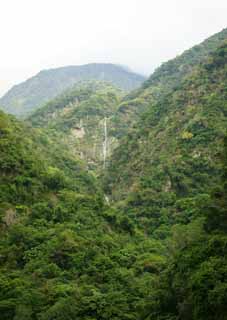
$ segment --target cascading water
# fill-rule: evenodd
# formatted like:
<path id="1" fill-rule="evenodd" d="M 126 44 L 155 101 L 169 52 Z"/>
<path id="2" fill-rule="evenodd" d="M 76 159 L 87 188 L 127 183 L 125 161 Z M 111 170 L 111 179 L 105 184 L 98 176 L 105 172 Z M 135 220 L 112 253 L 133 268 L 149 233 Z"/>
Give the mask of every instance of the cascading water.
<path id="1" fill-rule="evenodd" d="M 104 134 L 103 149 L 103 166 L 105 169 L 106 165 L 107 149 L 108 144 L 107 129 L 107 119 L 105 116 L 104 121 Z"/>

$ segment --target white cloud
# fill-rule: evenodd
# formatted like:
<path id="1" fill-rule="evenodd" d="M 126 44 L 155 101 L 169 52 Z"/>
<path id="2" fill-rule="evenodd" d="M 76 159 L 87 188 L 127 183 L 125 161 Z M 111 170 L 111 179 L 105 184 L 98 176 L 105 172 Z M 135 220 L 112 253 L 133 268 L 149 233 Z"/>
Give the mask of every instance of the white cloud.
<path id="1" fill-rule="evenodd" d="M 209 36 L 227 26 L 227 1 L 217 0 L 193 0 L 189 1 L 183 0 L 53 0 L 8 0 L 0 2 L 0 39 L 1 43 L 0 56 L 0 93 L 2 93 L 12 85 L 25 79 L 42 69 L 65 65 L 82 64 L 92 62 L 110 62 L 124 64 L 139 72 L 150 74 L 156 66 Z"/>

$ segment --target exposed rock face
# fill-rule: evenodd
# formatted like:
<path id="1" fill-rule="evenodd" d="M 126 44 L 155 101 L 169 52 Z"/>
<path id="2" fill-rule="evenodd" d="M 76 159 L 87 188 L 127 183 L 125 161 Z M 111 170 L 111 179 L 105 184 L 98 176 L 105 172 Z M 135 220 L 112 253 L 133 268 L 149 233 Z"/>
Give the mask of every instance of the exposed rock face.
<path id="1" fill-rule="evenodd" d="M 71 134 L 75 137 L 79 139 L 83 138 L 85 134 L 85 131 L 83 127 L 82 128 L 76 127 L 78 128 L 74 128 L 71 130 Z"/>
<path id="2" fill-rule="evenodd" d="M 13 224 L 16 220 L 16 214 L 15 209 L 14 211 L 11 207 L 10 209 L 6 210 L 5 217 L 4 215 L 3 221 L 7 227 L 8 227 Z"/>
<path id="3" fill-rule="evenodd" d="M 105 82 L 86 82 L 79 85 L 49 103 L 29 118 L 34 126 L 45 128 L 49 130 L 63 140 L 65 144 L 69 145 L 72 153 L 82 159 L 86 161 L 89 169 L 101 170 L 105 168 L 109 157 L 117 144 L 117 137 L 115 137 L 115 120 L 114 116 L 117 111 L 120 100 L 123 95 L 122 91 Z"/>

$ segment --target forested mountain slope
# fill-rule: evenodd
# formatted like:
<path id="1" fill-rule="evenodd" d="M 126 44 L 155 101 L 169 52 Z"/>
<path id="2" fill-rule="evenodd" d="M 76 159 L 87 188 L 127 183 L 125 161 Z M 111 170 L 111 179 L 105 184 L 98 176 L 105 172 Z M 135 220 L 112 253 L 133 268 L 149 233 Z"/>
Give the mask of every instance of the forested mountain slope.
<path id="1" fill-rule="evenodd" d="M 142 116 L 135 129 L 123 138 L 119 146 L 111 157 L 105 177 L 106 192 L 115 200 L 124 200 L 123 204 L 124 210 L 132 215 L 142 223 L 148 224 L 148 229 L 153 228 L 159 224 L 163 218 L 160 210 L 163 209 L 170 217 L 175 213 L 180 219 L 184 219 L 183 213 L 179 214 L 182 209 L 176 207 L 176 200 L 192 197 L 199 192 L 206 192 L 212 185 L 216 183 L 219 176 L 219 166 L 217 160 L 221 151 L 221 142 L 226 131 L 227 121 L 227 89 L 226 85 L 227 75 L 227 45 L 225 44 L 207 58 L 206 62 L 196 66 L 191 74 L 183 79 L 180 84 L 169 93 L 160 98 L 158 103 L 152 105 L 148 111 Z M 188 215 L 185 219 L 189 219 Z"/>
<path id="2" fill-rule="evenodd" d="M 134 225 L 151 238 L 161 239 L 166 246 L 168 257 L 164 269 L 159 273 L 160 277 L 155 281 L 146 306 L 141 313 L 141 319 L 152 320 L 161 320 L 165 319 L 178 320 L 225 320 L 227 313 L 226 305 L 227 299 L 226 279 L 227 275 L 227 256 L 226 245 L 227 217 L 226 186 L 227 142 L 226 138 L 227 120 L 227 43 L 225 42 L 202 63 L 196 66 L 171 92 L 164 95 L 142 116 L 136 128 L 125 137 L 112 156 L 105 178 L 106 189 L 118 210 L 122 211 L 127 215 Z"/>
<path id="3" fill-rule="evenodd" d="M 203 41 L 202 43 L 191 48 L 187 50 L 180 55 L 175 58 L 164 63 L 158 68 L 156 70 L 143 85 L 144 88 L 148 87 L 155 84 L 156 85 L 161 84 L 165 86 L 165 90 L 169 88 L 172 88 L 179 83 L 184 76 L 190 72 L 195 65 L 201 62 L 211 53 L 219 47 L 221 43 L 227 39 L 227 28 L 226 28 Z"/>
<path id="4" fill-rule="evenodd" d="M 45 128 L 48 136 L 53 138 L 56 144 L 60 141 L 69 146 L 72 154 L 85 161 L 90 170 L 103 168 L 107 159 L 117 144 L 117 139 L 113 134 L 114 129 L 113 127 L 112 118 L 117 111 L 120 100 L 124 92 L 108 83 L 97 81 L 90 81 L 88 82 L 81 82 L 75 85 L 72 89 L 65 92 L 61 95 L 47 103 L 46 105 L 38 110 L 27 119 L 31 123 L 33 127 Z"/>
<path id="5" fill-rule="evenodd" d="M 141 88 L 126 96 L 121 92 L 106 82 L 95 81 L 85 82 L 80 82 L 74 86 L 71 90 L 67 90 L 62 94 L 39 109 L 27 119 L 35 126 L 47 129 L 51 135 L 60 140 L 69 145 L 72 152 L 86 161 L 88 168 L 99 172 L 105 165 L 113 151 L 126 133 L 130 131 L 133 125 L 137 126 L 137 122 L 141 114 L 147 110 L 151 105 L 156 103 L 175 87 L 179 84 L 183 77 L 190 74 L 195 66 L 201 61 L 206 59 L 207 55 L 219 45 L 227 38 L 227 32 L 226 29 L 202 42 L 203 43 L 188 50 L 178 57 L 169 61 L 158 68 L 144 84 Z"/>
<path id="6" fill-rule="evenodd" d="M 175 58 L 164 63 L 153 72 L 149 79 L 145 81 L 139 89 L 133 91 L 124 97 L 119 107 L 119 111 L 116 115 L 115 123 L 116 125 L 116 132 L 118 136 L 122 136 L 127 133 L 128 129 L 134 125 L 142 113 L 148 109 L 153 103 L 157 103 L 165 94 L 172 91 L 172 89 L 178 85 L 185 76 L 190 74 L 195 66 L 206 59 L 208 55 L 218 48 L 223 41 L 227 40 L 227 29 L 225 29 L 220 32 L 210 37 L 201 43 L 187 50 Z"/>
<path id="7" fill-rule="evenodd" d="M 190 204 L 187 208 L 188 213 L 192 212 L 196 213 L 192 222 L 186 225 L 182 224 L 177 224 L 173 226 L 170 240 L 168 245 L 169 249 L 169 256 L 166 269 L 162 272 L 158 282 L 155 286 L 149 302 L 142 315 L 142 319 L 153 320 L 171 319 L 174 320 L 180 319 L 185 320 L 225 320 L 227 316 L 227 288 L 226 284 L 227 270 L 227 253 L 226 249 L 227 237 L 227 186 L 226 182 L 227 174 L 227 136 L 222 143 L 223 148 L 221 156 L 222 161 L 221 170 L 221 180 L 212 190 L 205 201 L 197 202 L 190 198 Z"/>
<path id="8" fill-rule="evenodd" d="M 33 77 L 22 83 L 15 86 L 6 93 L 0 100 L 0 105 L 3 111 L 13 114 L 17 116 L 24 117 L 32 112 L 48 101 L 60 94 L 65 90 L 73 86 L 77 81 L 94 80 L 98 80 L 107 81 L 120 88 L 128 91 L 139 87 L 146 78 L 145 77 L 127 70 L 120 66 L 112 64 L 92 63 L 94 64 L 90 64 L 79 66 L 70 66 L 47 70 L 43 70 Z"/>
<path id="9" fill-rule="evenodd" d="M 25 319 L 29 320 L 98 319 L 102 320 L 117 319 L 138 319 L 140 312 L 143 308 L 157 278 L 159 270 L 163 268 L 165 261 L 165 247 L 159 240 L 149 239 L 138 232 L 130 220 L 120 212 L 106 205 L 103 199 L 102 191 L 98 188 L 94 178 L 85 171 L 82 164 L 70 156 L 66 147 L 60 144 L 57 149 L 41 129 L 35 130 L 23 125 L 12 117 L 7 116 L 1 112 L 0 117 L 0 280 L 0 312 L 2 320 Z"/>
<path id="10" fill-rule="evenodd" d="M 134 108 L 128 104 L 128 111 L 122 117 L 121 91 L 103 82 L 88 82 L 78 84 L 40 109 L 24 123 L 0 112 L 0 316 L 2 320 L 216 320 L 226 320 L 227 310 L 227 235 L 227 183 L 227 42 L 221 38 L 217 47 L 217 34 L 213 39 L 215 44 L 209 55 L 203 54 L 202 61 L 194 59 L 192 68 L 188 54 L 183 61 L 191 70 L 181 74 L 175 72 L 157 84 L 149 83 L 126 98 L 134 102 Z M 104 165 L 102 157 L 97 164 L 103 173 L 97 178 L 87 170 L 91 155 L 88 150 L 97 143 L 102 150 L 107 132 L 113 139 L 113 147 L 118 144 Z M 145 101 L 140 98 L 147 92 Z M 137 124 L 131 127 L 132 119 Z M 147 111 L 141 115 L 139 109 Z M 81 160 L 81 151 L 85 156 Z"/>
<path id="11" fill-rule="evenodd" d="M 32 129 L 27 126 L 22 124 L 12 117 L 0 112 L 0 125 L 1 135 L 0 146 L 1 182 L 1 201 L 14 205 L 19 205 L 24 202 L 30 204 L 35 200 L 44 197 L 49 193 L 49 189 L 67 186 L 81 192 L 89 192 L 97 190 L 92 180 L 86 172 L 84 164 L 72 157 L 67 147 L 61 144 L 55 145 L 51 141 L 42 131 Z"/>

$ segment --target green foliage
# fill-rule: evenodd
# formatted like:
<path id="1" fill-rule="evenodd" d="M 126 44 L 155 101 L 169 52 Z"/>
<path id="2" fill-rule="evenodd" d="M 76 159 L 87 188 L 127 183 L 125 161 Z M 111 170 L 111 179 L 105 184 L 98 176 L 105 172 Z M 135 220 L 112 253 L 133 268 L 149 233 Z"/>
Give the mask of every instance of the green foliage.
<path id="1" fill-rule="evenodd" d="M 92 176 L 85 172 L 81 163 L 73 159 L 66 146 L 61 145 L 57 147 L 44 132 L 24 126 L 13 118 L 0 113 L 1 131 L 1 168 L 0 179 L 1 185 L 0 235 L 0 304 L 1 320 L 27 319 L 107 319 L 137 319 L 141 308 L 145 305 L 146 298 L 152 288 L 151 284 L 165 264 L 164 247 L 158 240 L 151 241 L 142 237 L 137 231 L 131 218 L 111 208 L 104 203 L 102 192 Z M 145 283 L 150 285 L 144 289 Z"/>
<path id="2" fill-rule="evenodd" d="M 226 234 L 227 226 L 226 222 L 227 212 L 226 189 L 227 148 L 226 137 L 224 140 L 224 150 L 222 160 L 222 169 L 221 180 L 218 185 L 211 193 L 209 199 L 201 205 L 190 203 L 190 208 L 195 208 L 201 218 L 192 220 L 192 222 L 186 225 L 177 224 L 172 227 L 172 234 L 169 246 L 169 251 L 170 255 L 167 268 L 161 275 L 160 280 L 153 295 L 156 300 L 147 307 L 146 319 L 188 319 L 193 320 L 202 319 L 222 320 L 226 319 L 227 310 L 226 306 L 227 296 L 226 275 L 227 277 L 227 254 L 226 250 L 227 238 Z"/>
<path id="3" fill-rule="evenodd" d="M 226 129 L 227 123 L 226 102 L 227 94 L 225 82 L 227 69 L 226 62 L 227 51 L 225 42 L 207 58 L 204 62 L 194 67 L 184 79 L 178 82 L 176 87 L 171 91 L 164 94 L 156 101 L 152 101 L 151 106 L 141 117 L 135 128 L 125 136 L 111 158 L 104 178 L 105 190 L 109 196 L 117 205 L 132 221 L 134 227 L 152 238 L 157 238 L 166 246 L 167 254 L 167 260 L 159 273 L 159 277 L 154 280 L 152 289 L 148 296 L 148 301 L 141 313 L 142 319 L 159 320 L 164 319 L 201 320 L 206 319 L 225 320 L 227 315 L 226 302 L 227 295 L 226 286 L 227 258 L 226 245 L 227 208 L 226 195 Z M 223 157 L 223 140 L 225 140 Z"/>
<path id="4" fill-rule="evenodd" d="M 111 83 L 119 88 L 128 91 L 139 87 L 146 78 L 144 76 L 131 72 L 120 66 L 112 64 L 91 63 L 93 64 L 89 64 L 80 66 L 69 66 L 55 69 L 43 70 L 33 77 L 24 82 L 13 87 L 0 99 L 0 104 L 3 111 L 14 114 L 19 117 L 25 117 L 37 110 L 42 105 L 70 88 L 77 83 L 82 81 L 101 80 Z"/>
<path id="5" fill-rule="evenodd" d="M 150 109 L 142 116 L 135 129 L 122 139 L 119 147 L 115 151 L 109 163 L 108 169 L 104 179 L 106 190 L 114 200 L 123 200 L 122 207 L 127 214 L 133 215 L 140 226 L 148 217 L 153 229 L 162 224 L 165 211 L 170 222 L 174 216 L 178 219 L 182 213 L 180 207 L 175 206 L 176 200 L 185 199 L 196 199 L 199 193 L 208 194 L 211 187 L 219 183 L 221 168 L 219 157 L 222 147 L 222 142 L 225 132 L 227 123 L 226 112 L 226 102 L 227 92 L 224 84 L 226 79 L 226 57 L 223 57 L 225 45 L 224 45 L 208 58 L 213 61 L 212 71 L 206 71 L 206 62 L 196 67 L 191 75 L 185 78 L 171 94 L 164 95 L 161 102 L 152 105 Z M 220 54 L 225 64 L 220 63 Z"/>
<path id="6" fill-rule="evenodd" d="M 70 147 L 70 152 L 83 160 L 85 160 L 89 169 L 97 173 L 103 166 L 103 157 L 104 129 L 104 122 L 106 118 L 108 140 L 107 143 L 107 155 L 110 155 L 116 143 L 116 139 L 114 136 L 112 118 L 116 112 L 120 99 L 123 95 L 122 91 L 105 82 L 97 81 L 91 81 L 89 82 L 79 83 L 72 88 L 60 96 L 49 102 L 43 107 L 36 111 L 28 120 L 36 127 L 45 128 L 47 134 L 56 144 L 60 141 Z"/>
<path id="7" fill-rule="evenodd" d="M 223 44 L 216 50 L 217 43 L 226 37 L 225 31 L 160 68 L 143 88 L 123 99 L 119 107 L 119 91 L 106 83 L 94 82 L 78 85 L 39 110 L 30 119 L 35 128 L 18 122 L 12 117 L 0 113 L 0 312 L 2 320 L 72 320 L 76 319 L 125 320 L 149 319 L 154 320 L 226 320 L 227 308 L 227 251 L 227 199 L 227 140 L 226 136 L 227 96 L 226 78 L 227 44 Z M 114 152 L 103 176 L 97 181 L 93 174 L 87 172 L 90 156 L 88 150 L 97 140 L 103 143 L 103 138 L 96 126 L 107 117 L 111 138 L 118 139 L 119 146 Z M 73 129 L 77 141 L 74 145 L 68 136 Z M 148 110 L 141 116 L 135 115 L 137 107 Z M 77 160 L 77 152 L 86 154 L 86 161 Z M 137 116 L 139 120 L 132 130 L 128 128 Z M 202 56 L 213 50 L 211 54 L 201 63 Z M 104 181 L 105 196 L 101 185 Z M 121 114 L 126 122 L 119 120 Z M 198 63 L 192 68 L 191 63 Z"/>

